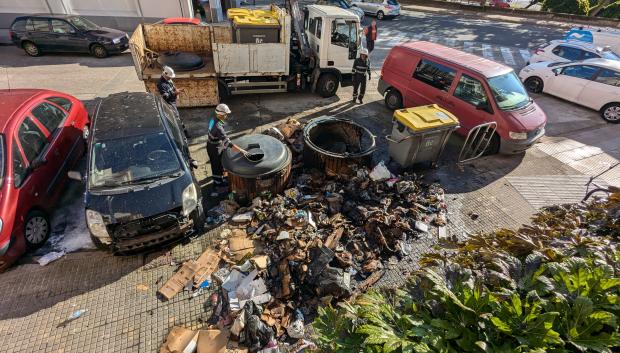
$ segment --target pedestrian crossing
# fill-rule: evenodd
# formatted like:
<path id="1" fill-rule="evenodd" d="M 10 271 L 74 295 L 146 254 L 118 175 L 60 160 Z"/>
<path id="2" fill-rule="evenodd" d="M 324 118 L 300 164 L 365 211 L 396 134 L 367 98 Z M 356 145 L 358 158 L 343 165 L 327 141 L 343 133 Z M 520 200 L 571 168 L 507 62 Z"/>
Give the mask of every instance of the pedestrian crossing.
<path id="1" fill-rule="evenodd" d="M 422 40 L 437 43 L 483 57 L 487 59 L 502 63 L 515 69 L 519 70 L 524 67 L 529 60 L 531 55 L 528 49 L 514 47 L 500 46 L 474 41 L 463 41 L 452 38 L 446 38 L 423 34 L 417 34 L 407 35 L 401 31 L 389 29 L 386 29 L 381 32 L 379 37 L 375 44 L 375 49 L 371 55 L 372 64 L 376 68 L 381 66 L 390 49 L 401 43 L 416 40 Z"/>

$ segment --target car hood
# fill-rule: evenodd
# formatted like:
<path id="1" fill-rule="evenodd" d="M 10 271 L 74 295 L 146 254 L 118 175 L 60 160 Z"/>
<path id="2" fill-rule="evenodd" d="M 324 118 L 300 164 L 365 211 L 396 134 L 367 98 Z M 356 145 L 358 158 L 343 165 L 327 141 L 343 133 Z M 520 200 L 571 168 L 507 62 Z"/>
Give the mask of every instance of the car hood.
<path id="1" fill-rule="evenodd" d="M 87 32 L 88 33 L 95 36 L 103 38 L 112 39 L 118 38 L 126 35 L 126 32 L 114 29 L 104 27 L 100 27 L 100 28 L 96 30 L 92 30 Z"/>
<path id="2" fill-rule="evenodd" d="M 547 121 L 547 117 L 545 113 L 535 101 L 525 107 L 517 110 L 505 112 L 507 113 L 510 121 L 510 131 L 531 131 L 536 129 L 543 125 L 545 125 Z"/>
<path id="3" fill-rule="evenodd" d="M 170 179 L 148 185 L 139 185 L 139 189 L 128 188 L 118 189 L 112 194 L 105 192 L 107 194 L 88 192 L 86 198 L 86 208 L 99 212 L 107 224 L 121 223 L 133 220 L 152 216 L 173 210 L 182 206 L 182 192 L 192 181 L 191 177 L 187 173 L 175 179 Z"/>

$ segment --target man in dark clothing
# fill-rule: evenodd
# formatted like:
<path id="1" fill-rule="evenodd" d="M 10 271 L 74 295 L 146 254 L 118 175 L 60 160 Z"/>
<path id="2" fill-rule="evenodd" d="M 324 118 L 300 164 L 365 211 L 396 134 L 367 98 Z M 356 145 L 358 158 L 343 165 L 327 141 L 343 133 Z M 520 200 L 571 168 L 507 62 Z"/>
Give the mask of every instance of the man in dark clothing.
<path id="1" fill-rule="evenodd" d="M 353 103 L 358 99 L 360 104 L 363 104 L 363 98 L 365 93 L 366 87 L 366 75 L 368 75 L 368 79 L 371 79 L 370 62 L 368 59 L 368 50 L 363 47 L 360 51 L 360 56 L 354 61 L 353 68 L 353 85 L 354 89 L 353 94 Z"/>
<path id="2" fill-rule="evenodd" d="M 221 160 L 221 155 L 227 148 L 231 147 L 245 155 L 248 153 L 245 150 L 236 145 L 231 142 L 224 129 L 224 122 L 228 115 L 232 112 L 226 104 L 219 104 L 214 111 L 216 116 L 209 121 L 208 132 L 207 149 L 212 171 L 212 177 L 216 187 L 220 187 L 227 186 L 227 182 L 224 178 L 223 173 L 224 172 Z"/>
<path id="3" fill-rule="evenodd" d="M 174 70 L 166 65 L 163 69 L 162 75 L 160 79 L 157 84 L 157 88 L 159 92 L 162 97 L 173 109 L 177 115 L 178 118 L 179 114 L 176 104 L 176 100 L 180 92 L 175 86 L 172 80 L 175 76 Z"/>
<path id="4" fill-rule="evenodd" d="M 366 36 L 366 45 L 370 55 L 374 49 L 374 44 L 377 38 L 377 25 L 375 20 L 373 20 L 370 26 L 366 27 L 364 32 Z"/>

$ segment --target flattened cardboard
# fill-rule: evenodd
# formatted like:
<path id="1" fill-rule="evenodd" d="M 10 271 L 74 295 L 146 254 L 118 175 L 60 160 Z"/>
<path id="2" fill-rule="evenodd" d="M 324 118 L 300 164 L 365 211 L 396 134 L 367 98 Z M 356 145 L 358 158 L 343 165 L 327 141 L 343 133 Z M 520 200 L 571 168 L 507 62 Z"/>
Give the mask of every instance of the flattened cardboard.
<path id="1" fill-rule="evenodd" d="M 193 280 L 195 274 L 200 268 L 199 263 L 193 260 L 185 262 L 181 268 L 158 290 L 158 293 L 168 300 L 172 299 L 175 295 L 181 291 L 189 282 Z"/>
<path id="2" fill-rule="evenodd" d="M 191 345 L 193 340 L 197 335 L 198 333 L 195 331 L 181 327 L 176 326 L 172 328 L 165 341 L 161 347 L 159 353 L 180 353 L 184 352 L 187 347 Z"/>
<path id="3" fill-rule="evenodd" d="M 198 348 L 197 353 L 227 353 L 227 344 L 229 340 L 230 335 L 230 331 L 226 330 L 208 329 L 210 330 L 200 330 L 198 340 Z"/>
<path id="4" fill-rule="evenodd" d="M 200 267 L 196 272 L 194 276 L 194 287 L 198 288 L 202 282 L 208 278 L 213 272 L 217 270 L 219 265 L 220 259 L 220 252 L 209 248 L 196 260 Z"/>

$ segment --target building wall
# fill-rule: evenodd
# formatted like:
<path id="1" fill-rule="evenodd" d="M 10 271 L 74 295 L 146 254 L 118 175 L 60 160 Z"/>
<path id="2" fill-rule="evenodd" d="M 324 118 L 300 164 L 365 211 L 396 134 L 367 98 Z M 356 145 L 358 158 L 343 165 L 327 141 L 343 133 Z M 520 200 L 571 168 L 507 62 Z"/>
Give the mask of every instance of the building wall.
<path id="1" fill-rule="evenodd" d="M 166 17 L 194 17 L 192 0 L 0 0 L 0 43 L 9 43 L 8 30 L 12 22 L 16 17 L 27 14 L 39 13 L 62 14 L 71 14 L 82 15 L 102 26 L 114 28 L 130 32 L 140 23 L 146 23 L 153 22 Z"/>

